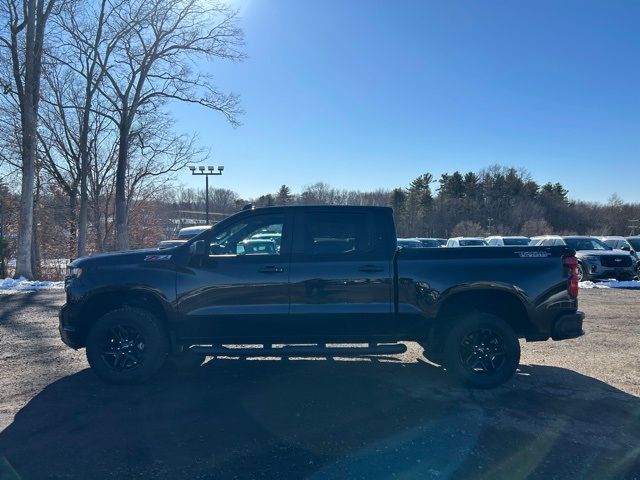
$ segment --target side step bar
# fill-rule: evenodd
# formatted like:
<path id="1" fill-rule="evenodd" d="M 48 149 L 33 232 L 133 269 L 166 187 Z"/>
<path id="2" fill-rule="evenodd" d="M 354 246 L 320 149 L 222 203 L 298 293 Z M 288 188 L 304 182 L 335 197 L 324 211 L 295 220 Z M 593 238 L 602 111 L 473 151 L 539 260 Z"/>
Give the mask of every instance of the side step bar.
<path id="1" fill-rule="evenodd" d="M 392 355 L 404 353 L 407 349 L 406 345 L 402 344 L 369 344 L 369 347 L 339 347 L 288 345 L 281 347 L 266 346 L 263 348 L 230 348 L 222 345 L 214 346 L 193 346 L 189 348 L 190 352 L 195 354 L 213 356 L 245 357 L 353 357 L 371 355 Z"/>

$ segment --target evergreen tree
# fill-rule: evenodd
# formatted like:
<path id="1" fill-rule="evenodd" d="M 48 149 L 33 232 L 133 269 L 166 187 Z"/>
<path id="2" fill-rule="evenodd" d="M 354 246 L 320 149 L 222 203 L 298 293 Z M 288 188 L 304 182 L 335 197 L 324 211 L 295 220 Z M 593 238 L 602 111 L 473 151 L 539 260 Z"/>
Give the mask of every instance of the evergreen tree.
<path id="1" fill-rule="evenodd" d="M 286 185 L 283 184 L 276 195 L 275 202 L 276 205 L 287 205 L 291 203 L 293 198 L 290 188 Z"/>

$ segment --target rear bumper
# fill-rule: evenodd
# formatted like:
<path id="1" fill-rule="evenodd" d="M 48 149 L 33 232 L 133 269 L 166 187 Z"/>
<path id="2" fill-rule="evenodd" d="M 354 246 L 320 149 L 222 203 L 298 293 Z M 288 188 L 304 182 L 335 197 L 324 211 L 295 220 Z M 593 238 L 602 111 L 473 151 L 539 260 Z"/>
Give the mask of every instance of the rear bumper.
<path id="1" fill-rule="evenodd" d="M 84 343 L 79 331 L 74 325 L 74 319 L 75 319 L 73 310 L 66 304 L 61 309 L 58 316 L 59 320 L 59 331 L 62 341 L 68 346 L 75 349 L 83 347 Z"/>
<path id="2" fill-rule="evenodd" d="M 583 329 L 583 321 L 586 315 L 581 311 L 577 311 L 574 313 L 564 314 L 557 318 L 554 323 L 551 336 L 553 340 L 561 340 L 575 338 L 582 336 L 585 333 Z"/>

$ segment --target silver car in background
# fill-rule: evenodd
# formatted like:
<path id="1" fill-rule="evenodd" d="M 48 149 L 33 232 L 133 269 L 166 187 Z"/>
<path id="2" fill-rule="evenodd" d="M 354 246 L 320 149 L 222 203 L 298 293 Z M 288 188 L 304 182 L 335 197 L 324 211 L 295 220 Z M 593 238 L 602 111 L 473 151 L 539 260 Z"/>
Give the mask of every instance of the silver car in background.
<path id="1" fill-rule="evenodd" d="M 635 260 L 636 268 L 636 274 L 638 274 L 640 270 L 640 258 L 637 247 L 636 249 L 627 238 L 620 236 L 606 236 L 599 239 L 604 242 L 604 243 L 614 249 L 619 250 L 628 251 Z M 640 241 L 638 245 L 640 248 Z"/>
<path id="2" fill-rule="evenodd" d="M 531 238 L 524 236 L 492 236 L 485 238 L 485 240 L 489 246 L 525 246 L 529 245 Z"/>
<path id="3" fill-rule="evenodd" d="M 631 280 L 637 276 L 637 263 L 629 251 L 615 250 L 597 238 L 588 236 L 557 236 L 549 235 L 541 237 L 533 237 L 531 245 L 544 246 L 566 246 L 575 250 L 578 261 L 578 276 L 580 281 L 604 279 Z"/>

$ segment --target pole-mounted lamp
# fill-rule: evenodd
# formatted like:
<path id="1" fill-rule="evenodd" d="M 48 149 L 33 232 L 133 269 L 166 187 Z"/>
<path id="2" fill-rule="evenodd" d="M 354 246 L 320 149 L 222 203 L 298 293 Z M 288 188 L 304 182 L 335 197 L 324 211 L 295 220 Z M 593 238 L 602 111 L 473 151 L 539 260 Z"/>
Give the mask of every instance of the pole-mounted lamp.
<path id="1" fill-rule="evenodd" d="M 215 167 L 211 166 L 207 166 L 205 170 L 205 166 L 188 166 L 189 170 L 191 171 L 192 175 L 205 175 L 205 200 L 206 220 L 206 224 L 209 225 L 209 183 L 208 179 L 210 175 L 222 175 L 225 166 L 218 166 L 216 172 Z"/>

